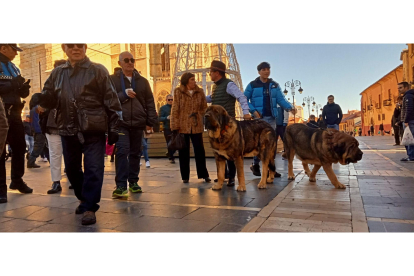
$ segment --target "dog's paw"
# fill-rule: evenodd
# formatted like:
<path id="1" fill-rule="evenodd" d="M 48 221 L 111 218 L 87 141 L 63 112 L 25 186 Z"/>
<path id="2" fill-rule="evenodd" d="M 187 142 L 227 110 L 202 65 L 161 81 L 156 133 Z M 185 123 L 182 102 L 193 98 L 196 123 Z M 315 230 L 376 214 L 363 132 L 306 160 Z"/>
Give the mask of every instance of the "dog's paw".
<path id="1" fill-rule="evenodd" d="M 221 190 L 222 189 L 222 185 L 218 184 L 216 184 L 212 186 L 212 189 L 215 190 Z"/>
<path id="2" fill-rule="evenodd" d="M 261 189 L 266 189 L 267 187 L 266 183 L 261 183 L 261 182 L 258 184 L 258 188 Z"/>
<path id="3" fill-rule="evenodd" d="M 314 177 L 309 177 L 309 181 L 312 182 L 316 182 L 316 178 Z"/>
<path id="4" fill-rule="evenodd" d="M 293 175 L 289 175 L 288 178 L 288 180 L 294 180 L 295 178 L 295 176 Z"/>
<path id="5" fill-rule="evenodd" d="M 246 191 L 246 186 L 243 185 L 242 187 L 242 185 L 238 185 L 237 190 L 237 191 L 242 192 Z"/>
<path id="6" fill-rule="evenodd" d="M 338 183 L 335 187 L 335 188 L 340 189 L 346 189 L 346 186 L 338 182 Z"/>
<path id="7" fill-rule="evenodd" d="M 266 181 L 266 183 L 271 184 L 273 183 L 274 179 L 275 178 L 268 178 Z"/>

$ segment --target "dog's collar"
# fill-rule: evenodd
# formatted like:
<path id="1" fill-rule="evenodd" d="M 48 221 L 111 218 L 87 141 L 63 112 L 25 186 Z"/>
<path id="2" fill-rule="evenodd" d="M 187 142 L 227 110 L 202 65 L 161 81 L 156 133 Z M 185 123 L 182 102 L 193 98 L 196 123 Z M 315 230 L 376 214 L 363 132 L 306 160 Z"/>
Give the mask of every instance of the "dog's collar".
<path id="1" fill-rule="evenodd" d="M 229 128 L 228 124 L 227 126 L 226 124 L 224 128 L 221 132 L 221 135 L 225 135 L 224 134 Z"/>

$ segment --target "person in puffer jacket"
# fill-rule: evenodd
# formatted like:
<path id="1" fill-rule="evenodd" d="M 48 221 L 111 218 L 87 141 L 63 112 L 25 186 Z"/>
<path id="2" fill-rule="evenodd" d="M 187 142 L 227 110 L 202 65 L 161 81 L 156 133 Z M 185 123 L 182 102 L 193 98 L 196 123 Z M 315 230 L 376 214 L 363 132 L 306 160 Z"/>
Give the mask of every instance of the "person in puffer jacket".
<path id="1" fill-rule="evenodd" d="M 398 91 L 405 96 L 403 96 L 403 100 L 401 112 L 401 121 L 404 129 L 409 128 L 414 137 L 414 89 L 409 90 L 409 85 L 406 81 L 398 84 Z M 406 158 L 403 158 L 399 161 L 408 162 L 414 161 L 414 145 L 406 146 L 407 156 Z"/>
<path id="2" fill-rule="evenodd" d="M 289 111 L 293 110 L 293 105 L 288 102 L 282 92 L 279 84 L 270 78 L 270 64 L 266 62 L 262 62 L 257 67 L 259 77 L 247 85 L 244 93 L 247 98 L 250 110 L 256 119 L 261 119 L 267 122 L 277 130 L 277 118 L 282 119 L 283 117 L 279 116 L 278 107 L 281 107 L 280 112 L 283 110 Z M 261 176 L 260 167 L 260 160 L 256 155 L 252 165 L 250 168 L 255 176 Z M 274 177 L 280 177 L 280 174 L 276 172 Z M 279 134 L 281 134 L 280 130 L 283 128 L 279 127 Z"/>

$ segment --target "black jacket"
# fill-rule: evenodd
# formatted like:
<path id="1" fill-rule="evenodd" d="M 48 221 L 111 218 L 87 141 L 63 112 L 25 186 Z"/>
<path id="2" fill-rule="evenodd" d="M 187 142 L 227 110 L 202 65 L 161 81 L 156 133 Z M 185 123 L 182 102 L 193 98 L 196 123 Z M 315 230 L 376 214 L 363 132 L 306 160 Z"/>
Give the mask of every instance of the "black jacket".
<path id="1" fill-rule="evenodd" d="M 319 128 L 319 126 L 317 122 L 315 121 L 309 121 L 307 124 L 308 127 L 315 128 Z"/>
<path id="2" fill-rule="evenodd" d="M 123 116 L 122 126 L 132 128 L 145 129 L 146 126 L 154 127 L 158 122 L 158 117 L 156 112 L 154 98 L 148 80 L 143 77 L 134 69 L 133 76 L 135 80 L 135 88 L 136 98 L 129 98 L 121 88 L 121 76 L 122 69 L 117 69 L 114 74 L 110 76 L 114 84 L 120 101 L 122 106 L 122 118 Z M 133 88 L 127 77 L 124 75 L 125 88 Z"/>
<path id="3" fill-rule="evenodd" d="M 40 105 L 45 108 L 50 109 L 57 108 L 56 120 L 60 135 L 65 136 L 75 135 L 79 131 L 79 126 L 77 112 L 80 109 L 87 110 L 90 116 L 95 117 L 102 114 L 108 117 L 108 125 L 104 127 L 105 119 L 94 121 L 94 124 L 107 128 L 108 132 L 118 132 L 119 122 L 121 118 L 121 107 L 114 87 L 107 70 L 103 65 L 92 62 L 87 57 L 83 60 L 72 67 L 69 61 L 65 64 L 55 68 L 45 83 L 40 101 Z"/>
<path id="4" fill-rule="evenodd" d="M 409 122 L 414 120 L 414 89 L 407 91 L 404 95 L 403 101 L 403 105 L 401 115 L 401 121 L 404 123 L 409 123 Z"/>
<path id="5" fill-rule="evenodd" d="M 341 121 L 343 116 L 342 111 L 339 105 L 334 103 L 331 104 L 327 103 L 328 104 L 323 107 L 322 116 L 322 117 L 326 125 L 332 125 L 337 124 L 339 125 Z"/>
<path id="6" fill-rule="evenodd" d="M 24 91 L 20 89 L 25 79 L 20 76 L 19 74 L 18 78 L 5 75 L 0 64 L 0 97 L 2 97 L 3 103 L 6 105 L 14 105 L 19 106 L 22 110 L 24 103 L 23 105 L 20 98 L 25 98 L 29 95 L 29 91 L 27 90 Z M 7 57 L 0 53 L 0 62 L 6 65 L 11 61 Z"/>
<path id="7" fill-rule="evenodd" d="M 399 105 L 395 107 L 394 112 L 392 118 L 392 125 L 394 128 L 396 123 L 400 124 L 401 118 L 401 108 Z"/>

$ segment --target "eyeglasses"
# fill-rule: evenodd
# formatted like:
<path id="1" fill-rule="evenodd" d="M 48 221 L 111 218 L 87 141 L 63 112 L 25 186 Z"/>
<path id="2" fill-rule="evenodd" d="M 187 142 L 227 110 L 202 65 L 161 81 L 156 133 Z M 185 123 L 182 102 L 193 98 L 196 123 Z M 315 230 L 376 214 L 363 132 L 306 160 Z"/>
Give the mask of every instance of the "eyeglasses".
<path id="1" fill-rule="evenodd" d="M 76 47 L 80 49 L 84 47 L 85 44 L 71 44 L 66 44 L 67 47 L 71 49 L 75 47 L 75 45 L 77 46 Z"/>
<path id="2" fill-rule="evenodd" d="M 128 62 L 134 63 L 135 61 L 135 59 L 133 58 L 127 59 L 129 58 L 125 58 L 122 60 L 126 63 L 130 63 Z"/>
<path id="3" fill-rule="evenodd" d="M 169 99 L 166 101 L 173 101 L 173 99 Z"/>

